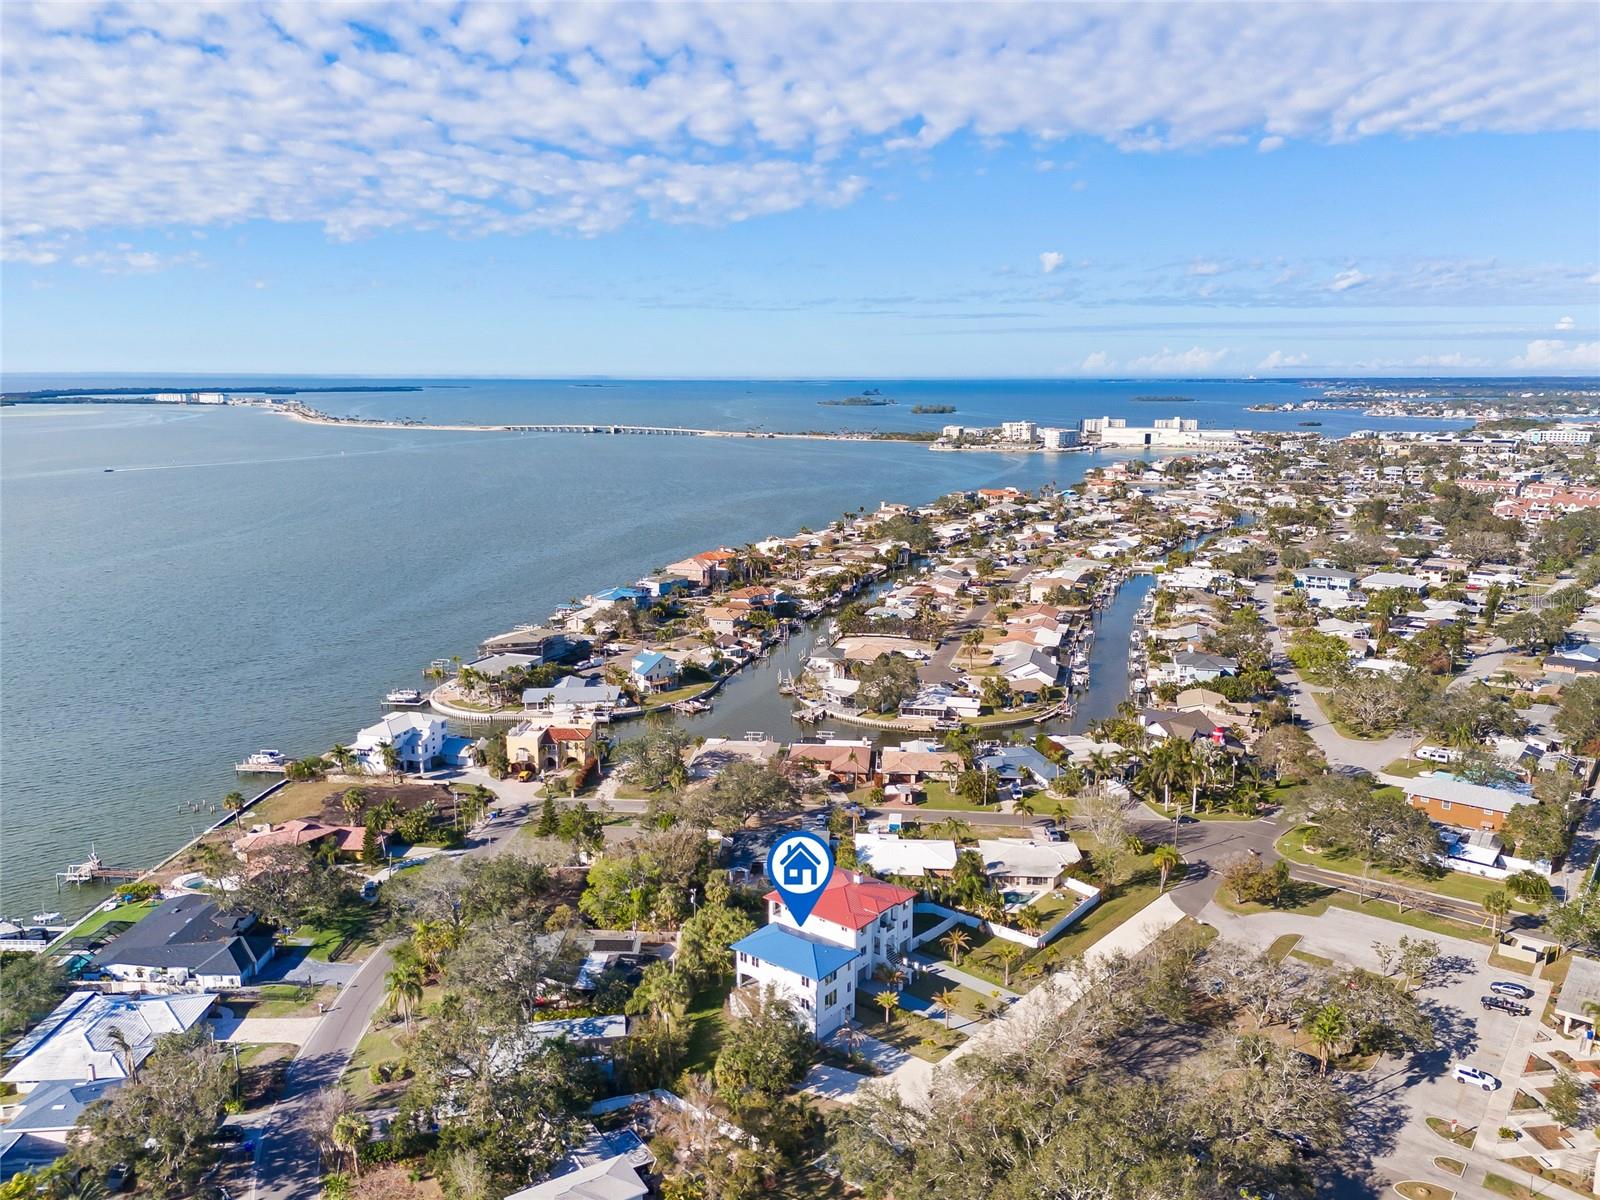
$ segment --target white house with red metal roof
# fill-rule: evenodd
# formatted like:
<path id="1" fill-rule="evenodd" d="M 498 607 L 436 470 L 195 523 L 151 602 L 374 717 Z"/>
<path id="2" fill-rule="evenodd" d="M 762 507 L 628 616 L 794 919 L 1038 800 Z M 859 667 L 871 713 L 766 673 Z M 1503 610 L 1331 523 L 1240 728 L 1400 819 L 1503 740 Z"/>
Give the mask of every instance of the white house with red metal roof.
<path id="1" fill-rule="evenodd" d="M 858 981 L 867 981 L 878 966 L 898 967 L 900 959 L 909 953 L 913 926 L 913 906 L 917 893 L 910 889 L 852 872 L 837 870 L 803 925 L 796 921 L 775 891 L 768 894 L 769 924 L 780 925 L 818 941 L 856 951 L 861 956 L 852 964 Z"/>

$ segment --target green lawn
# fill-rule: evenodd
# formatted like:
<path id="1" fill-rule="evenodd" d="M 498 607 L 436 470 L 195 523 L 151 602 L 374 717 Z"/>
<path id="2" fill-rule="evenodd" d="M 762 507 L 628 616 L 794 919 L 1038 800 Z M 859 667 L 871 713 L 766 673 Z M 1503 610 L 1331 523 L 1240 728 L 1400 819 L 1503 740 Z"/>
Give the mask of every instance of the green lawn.
<path id="1" fill-rule="evenodd" d="M 854 1024 L 862 1033 L 930 1062 L 938 1062 L 965 1039 L 963 1034 L 945 1028 L 942 1021 L 934 1021 L 909 1012 L 895 1012 L 890 1023 L 885 1024 L 883 1008 L 864 998 L 857 1003 Z"/>
<path id="2" fill-rule="evenodd" d="M 902 990 L 922 999 L 938 1003 L 935 996 L 947 990 L 953 990 L 955 994 L 953 1006 L 956 1014 L 968 1017 L 980 1016 L 979 1004 L 989 1005 L 990 1001 L 986 995 L 963 985 L 953 985 L 947 980 L 930 972 L 922 972 Z M 873 1005 L 873 1012 L 881 1018 L 881 1009 Z M 944 1023 L 941 1017 L 936 1019 L 939 1024 Z"/>
<path id="3" fill-rule="evenodd" d="M 686 1019 L 688 1034 L 688 1042 L 684 1065 L 684 1072 L 699 1073 L 710 1071 L 720 1048 L 726 1024 L 725 1004 L 734 982 L 730 978 L 704 988 L 693 996 Z"/>
<path id="4" fill-rule="evenodd" d="M 647 712 L 652 711 L 689 699 L 697 697 L 711 689 L 716 683 L 715 679 L 685 685 L 677 688 L 652 694 L 646 700 L 644 706 Z"/>
<path id="5" fill-rule="evenodd" d="M 1488 894 L 1503 890 L 1503 885 L 1498 882 L 1456 871 L 1447 871 L 1438 877 L 1426 877 L 1414 874 L 1399 874 L 1374 868 L 1369 877 L 1376 881 L 1480 904 Z M 1359 877 L 1363 865 L 1343 850 L 1331 849 L 1315 854 L 1304 848 L 1310 829 L 1302 825 L 1279 838 L 1276 849 L 1283 857 L 1293 862 Z M 1515 899 L 1512 906 L 1523 911 L 1535 911 L 1535 906 Z"/>
<path id="6" fill-rule="evenodd" d="M 375 1023 L 366 1033 L 356 1047 L 343 1080 L 343 1086 L 356 1100 L 359 1105 L 366 1105 L 388 1092 L 397 1090 L 396 1081 L 373 1083 L 371 1069 L 375 1065 L 387 1065 L 398 1072 L 405 1053 L 398 1043 L 405 1031 L 404 1024 Z"/>
<path id="7" fill-rule="evenodd" d="M 154 910 L 161 903 L 160 899 L 122 904 L 108 911 L 92 913 L 70 931 L 67 937 L 72 938 L 87 936 L 113 922 L 137 922 Z"/>
<path id="8" fill-rule="evenodd" d="M 1293 950 L 1296 945 L 1301 939 L 1301 935 L 1291 933 L 1278 936 L 1271 944 L 1266 952 L 1268 959 L 1275 963 L 1281 963 Z"/>
<path id="9" fill-rule="evenodd" d="M 312 986 L 292 984 L 266 984 L 259 988 L 260 1000 L 228 1002 L 228 1007 L 241 1017 L 266 1018 L 311 1017 L 318 1015 L 317 1003 L 321 1002 L 325 1008 L 333 1004 L 339 989 L 333 985 Z"/>
<path id="10" fill-rule="evenodd" d="M 380 943 L 378 931 L 382 916 L 379 905 L 358 901 L 349 905 L 323 926 L 303 926 L 295 930 L 288 940 L 296 944 L 309 944 L 308 957 L 324 961 L 362 960 Z"/>

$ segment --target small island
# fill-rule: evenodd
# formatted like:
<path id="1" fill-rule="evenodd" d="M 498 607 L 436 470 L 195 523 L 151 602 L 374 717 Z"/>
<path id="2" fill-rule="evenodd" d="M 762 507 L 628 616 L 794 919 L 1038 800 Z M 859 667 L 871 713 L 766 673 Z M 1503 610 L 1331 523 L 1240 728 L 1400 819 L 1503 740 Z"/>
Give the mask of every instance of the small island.
<path id="1" fill-rule="evenodd" d="M 819 405 L 826 406 L 855 407 L 874 407 L 894 405 L 898 402 L 892 398 L 884 397 L 877 388 L 870 388 L 861 393 L 840 399 L 826 399 L 818 401 Z"/>
<path id="2" fill-rule="evenodd" d="M 957 412 L 957 406 L 941 404 L 916 404 L 909 410 L 914 414 L 948 414 Z"/>
<path id="3" fill-rule="evenodd" d="M 1132 402 L 1137 403 L 1192 403 L 1196 401 L 1194 397 L 1179 395 L 1139 395 L 1132 397 Z"/>

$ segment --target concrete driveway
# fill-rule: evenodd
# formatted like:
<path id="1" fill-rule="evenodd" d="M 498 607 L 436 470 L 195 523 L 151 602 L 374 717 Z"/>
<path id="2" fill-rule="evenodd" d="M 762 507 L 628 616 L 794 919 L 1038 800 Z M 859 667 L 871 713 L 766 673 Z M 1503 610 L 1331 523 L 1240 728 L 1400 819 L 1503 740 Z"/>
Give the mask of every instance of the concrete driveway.
<path id="1" fill-rule="evenodd" d="M 330 984 L 341 986 L 354 976 L 360 963 L 334 963 L 312 958 L 308 955 L 306 946 L 287 945 L 279 948 L 261 971 L 257 981 L 261 983 L 285 982 L 315 985 Z"/>

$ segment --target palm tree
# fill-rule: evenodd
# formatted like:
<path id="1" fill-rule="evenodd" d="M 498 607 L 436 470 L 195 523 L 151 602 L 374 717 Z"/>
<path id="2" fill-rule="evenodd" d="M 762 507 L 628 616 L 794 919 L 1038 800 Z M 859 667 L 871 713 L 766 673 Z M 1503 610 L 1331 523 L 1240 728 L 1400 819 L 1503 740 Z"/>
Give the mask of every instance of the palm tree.
<path id="1" fill-rule="evenodd" d="M 371 1127 L 366 1118 L 355 1112 L 343 1113 L 335 1122 L 332 1131 L 332 1140 L 335 1148 L 348 1156 L 356 1176 L 360 1176 L 359 1149 L 370 1139 Z"/>
<path id="2" fill-rule="evenodd" d="M 1163 843 L 1155 848 L 1152 858 L 1154 864 L 1159 871 L 1160 885 L 1159 892 L 1164 893 L 1170 872 L 1183 864 L 1182 856 L 1175 846 L 1168 843 Z"/>
<path id="3" fill-rule="evenodd" d="M 354 758 L 354 753 L 349 747 L 343 744 L 335 744 L 330 748 L 329 755 L 339 767 L 341 773 L 348 774 Z"/>
<path id="4" fill-rule="evenodd" d="M 1488 894 L 1482 900 L 1482 906 L 1488 916 L 1493 938 L 1498 942 L 1500 921 L 1506 917 L 1512 907 L 1512 898 L 1508 890 L 1502 889 Z"/>
<path id="5" fill-rule="evenodd" d="M 365 808 L 369 799 L 368 795 L 363 788 L 356 787 L 347 789 L 340 798 L 340 805 L 349 820 L 353 821 Z"/>
<path id="6" fill-rule="evenodd" d="M 380 747 L 381 758 L 386 772 L 392 777 L 397 775 L 400 761 L 400 755 L 398 749 L 390 742 L 383 742 Z"/>
<path id="7" fill-rule="evenodd" d="M 1003 985 L 1009 988 L 1009 978 L 1012 968 L 1016 962 L 1025 952 L 1024 947 L 1015 942 L 1006 941 L 995 948 L 995 956 L 1000 959 L 1003 970 Z"/>
<path id="8" fill-rule="evenodd" d="M 1337 1003 L 1329 1002 L 1317 1010 L 1305 1028 L 1317 1049 L 1321 1071 L 1325 1073 L 1330 1055 L 1342 1041 L 1346 1034 L 1347 1022 L 1343 1009 Z"/>
<path id="9" fill-rule="evenodd" d="M 407 1030 L 411 1029 L 412 1014 L 415 1007 L 422 999 L 424 987 L 423 969 L 419 962 L 398 962 L 386 975 L 386 998 L 391 1010 L 400 1012 Z"/>
<path id="10" fill-rule="evenodd" d="M 1548 903 L 1553 897 L 1553 891 L 1548 879 L 1531 870 L 1525 869 L 1507 877 L 1504 884 L 1506 890 L 1518 899 L 1541 906 Z"/>
<path id="11" fill-rule="evenodd" d="M 948 1030 L 951 1025 L 951 1021 L 959 995 L 958 991 L 954 988 L 946 988 L 934 994 L 932 998 L 942 1008 Z"/>
<path id="12" fill-rule="evenodd" d="M 875 1001 L 884 1011 L 884 1020 L 886 1025 L 892 1024 L 892 1014 L 901 1007 L 900 995 L 892 990 L 886 989 L 877 994 Z"/>
<path id="13" fill-rule="evenodd" d="M 1044 926 L 1044 918 L 1034 906 L 1030 905 L 1018 911 L 1013 918 L 1013 922 L 1018 929 L 1025 933 L 1036 935 L 1040 933 Z"/>
<path id="14" fill-rule="evenodd" d="M 107 1036 L 123 1066 L 125 1075 L 130 1083 L 138 1081 L 138 1064 L 134 1052 L 133 1043 L 121 1026 L 111 1026 Z"/>
<path id="15" fill-rule="evenodd" d="M 983 643 L 985 636 L 983 628 L 974 628 L 962 637 L 961 641 L 964 652 L 969 659 L 975 656 L 976 651 Z"/>
<path id="16" fill-rule="evenodd" d="M 243 794 L 237 791 L 232 791 L 225 795 L 222 801 L 222 806 L 227 812 L 236 814 L 243 809 L 247 801 Z"/>

